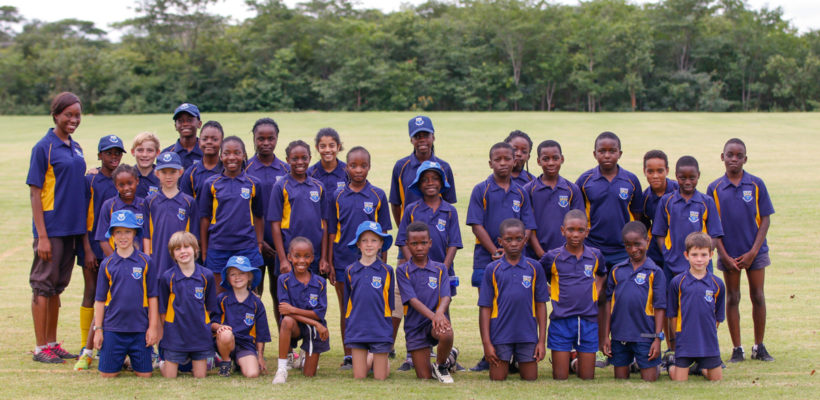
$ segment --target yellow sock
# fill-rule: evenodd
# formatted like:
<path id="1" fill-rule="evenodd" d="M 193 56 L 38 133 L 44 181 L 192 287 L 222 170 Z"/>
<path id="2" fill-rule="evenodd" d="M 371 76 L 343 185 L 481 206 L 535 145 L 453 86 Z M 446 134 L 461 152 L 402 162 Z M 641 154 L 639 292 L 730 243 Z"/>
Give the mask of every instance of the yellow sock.
<path id="1" fill-rule="evenodd" d="M 94 308 L 82 307 L 81 305 L 80 310 L 80 320 L 81 342 L 81 347 L 85 347 L 87 342 L 90 327 L 92 323 L 94 315 Z"/>

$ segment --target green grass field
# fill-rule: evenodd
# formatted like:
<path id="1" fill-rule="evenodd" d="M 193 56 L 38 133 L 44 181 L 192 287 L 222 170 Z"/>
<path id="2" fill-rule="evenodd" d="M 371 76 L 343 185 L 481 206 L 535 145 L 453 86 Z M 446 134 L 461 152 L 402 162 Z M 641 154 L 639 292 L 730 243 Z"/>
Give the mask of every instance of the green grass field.
<path id="1" fill-rule="evenodd" d="M 575 378 L 565 382 L 552 382 L 550 364 L 540 363 L 540 379 L 532 384 L 513 377 L 503 383 L 491 383 L 486 373 L 458 373 L 451 387 L 416 380 L 413 372 L 395 372 L 395 361 L 388 382 L 354 381 L 349 371 L 338 371 L 342 348 L 337 324 L 339 307 L 331 296 L 329 315 L 332 350 L 321 359 L 317 378 L 306 379 L 293 372 L 286 386 L 272 387 L 272 375 L 251 381 L 237 376 L 227 379 L 213 375 L 201 381 L 184 376 L 174 381 L 156 377 L 141 381 L 128 372 L 118 379 L 104 381 L 94 372 L 73 372 L 71 363 L 55 366 L 33 363 L 30 353 L 34 339 L 29 303 L 31 292 L 27 280 L 32 258 L 29 197 L 25 182 L 31 147 L 52 124 L 50 117 L 0 117 L 5 133 L 0 139 L 5 156 L 0 161 L 1 180 L 0 215 L 5 228 L 0 233 L 0 256 L 3 333 L 0 337 L 0 383 L 7 398 L 99 398 L 224 397 L 234 395 L 261 398 L 442 398 L 619 397 L 658 398 L 662 396 L 697 398 L 813 398 L 820 385 L 814 371 L 820 358 L 820 297 L 817 293 L 819 220 L 820 158 L 810 152 L 820 147 L 820 114 L 687 114 L 433 113 L 438 155 L 453 165 L 465 248 L 458 253 L 455 265 L 463 286 L 450 307 L 462 364 L 471 367 L 481 356 L 475 290 L 469 288 L 473 235 L 463 224 L 471 188 L 490 173 L 487 162 L 489 147 L 515 128 L 528 132 L 536 143 L 551 138 L 561 142 L 566 159 L 562 175 L 573 181 L 580 173 L 596 164 L 592 156 L 593 138 L 604 129 L 616 132 L 623 141 L 622 166 L 642 178 L 641 161 L 645 151 L 657 148 L 667 151 L 671 164 L 684 154 L 694 155 L 702 168 L 701 190 L 724 171 L 719 156 L 725 139 L 738 136 L 747 143 L 749 156 L 747 170 L 765 179 L 776 210 L 769 235 L 772 264 L 767 270 L 768 325 L 766 343 L 776 363 L 747 362 L 726 368 L 722 383 L 710 383 L 698 378 L 675 385 L 664 374 L 657 384 L 643 383 L 634 376 L 629 382 L 614 381 L 612 367 L 596 370 L 596 380 L 585 383 Z M 221 121 L 228 135 L 239 135 L 250 147 L 252 123 L 261 116 L 274 116 L 281 128 L 277 155 L 283 158 L 285 145 L 296 138 L 312 142 L 317 129 L 328 126 L 338 129 L 347 148 L 363 144 L 373 155 L 370 182 L 388 191 L 390 171 L 395 160 L 412 152 L 405 126 L 412 113 L 278 113 L 274 114 L 207 114 L 206 118 Z M 129 143 L 139 131 L 156 131 L 165 147 L 177 138 L 169 115 L 86 116 L 74 137 L 84 147 L 89 167 L 99 165 L 94 154 L 100 136 L 115 133 Z M 82 290 L 82 275 L 78 268 L 62 300 L 59 336 L 68 350 L 79 351 L 78 311 Z M 744 278 L 741 308 L 743 343 L 749 357 L 752 341 L 751 310 Z M 732 351 L 727 328 L 722 325 L 719 330 L 723 358 L 728 358 Z M 266 352 L 269 367 L 275 368 L 275 350 L 269 347 Z M 404 354 L 403 331 L 396 343 L 400 359 Z M 540 172 L 533 155 L 529 169 L 538 176 Z M 126 155 L 122 162 L 133 163 L 133 157 Z"/>

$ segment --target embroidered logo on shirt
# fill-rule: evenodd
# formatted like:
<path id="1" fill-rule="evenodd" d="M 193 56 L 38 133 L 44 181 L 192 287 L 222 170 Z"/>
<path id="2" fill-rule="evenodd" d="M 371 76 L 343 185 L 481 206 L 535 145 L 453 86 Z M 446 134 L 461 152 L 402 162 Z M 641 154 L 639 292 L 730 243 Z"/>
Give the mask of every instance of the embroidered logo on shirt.
<path id="1" fill-rule="evenodd" d="M 184 221 L 186 217 L 186 210 L 183 208 L 178 208 L 177 218 L 182 221 Z"/>
<path id="2" fill-rule="evenodd" d="M 135 217 L 138 224 L 141 225 L 142 225 L 144 221 L 144 217 L 142 213 L 135 213 Z"/>
<path id="3" fill-rule="evenodd" d="M 621 187 L 619 192 L 619 196 L 622 200 L 626 200 L 628 198 L 629 192 L 628 188 L 622 187 Z"/>
<path id="4" fill-rule="evenodd" d="M 635 280 L 636 284 L 641 285 L 643 285 L 646 281 L 646 274 L 644 273 L 638 273 L 635 278 Z"/>
<path id="5" fill-rule="evenodd" d="M 194 297 L 200 300 L 204 298 L 204 287 L 195 287 Z"/>
<path id="6" fill-rule="evenodd" d="M 318 294 L 309 294 L 309 300 L 308 302 L 311 307 L 316 307 L 318 303 Z"/>
<path id="7" fill-rule="evenodd" d="M 532 283 L 532 276 L 528 275 L 523 275 L 522 278 L 522 284 L 525 288 L 529 289 L 531 287 Z"/>
<path id="8" fill-rule="evenodd" d="M 132 271 L 131 275 L 133 279 L 137 280 L 142 278 L 143 267 L 132 267 Z"/>
<path id="9" fill-rule="evenodd" d="M 246 313 L 244 318 L 243 321 L 247 326 L 251 326 L 254 324 L 254 320 L 255 316 L 253 313 Z"/>
<path id="10" fill-rule="evenodd" d="M 699 221 L 699 212 L 697 211 L 690 211 L 688 219 L 690 222 L 695 223 Z"/>
<path id="11" fill-rule="evenodd" d="M 345 182 L 343 181 L 337 181 L 337 190 L 340 189 L 344 188 L 345 184 Z"/>
<path id="12" fill-rule="evenodd" d="M 366 214 L 370 214 L 373 213 L 374 209 L 373 202 L 364 202 L 364 206 L 363 210 Z"/>
<path id="13" fill-rule="evenodd" d="M 568 196 L 566 195 L 559 195 L 558 204 L 560 207 L 565 208 L 569 205 Z"/>
<path id="14" fill-rule="evenodd" d="M 241 188 L 240 196 L 244 199 L 250 199 L 250 194 L 251 196 L 250 189 L 251 188 L 247 188 L 243 187 L 244 188 Z"/>
<path id="15" fill-rule="evenodd" d="M 585 264 L 587 265 L 584 265 L 584 272 L 585 276 L 590 277 L 592 276 L 593 272 L 593 265 L 589 264 Z"/>
<path id="16" fill-rule="evenodd" d="M 446 227 L 446 220 L 444 219 L 438 219 L 436 226 L 437 230 L 442 232 L 445 231 Z"/>
<path id="17" fill-rule="evenodd" d="M 382 286 L 382 278 L 378 276 L 373 276 L 371 282 L 371 286 L 377 289 L 380 289 Z"/>
<path id="18" fill-rule="evenodd" d="M 743 197 L 742 197 L 745 202 L 750 202 L 753 200 L 752 191 L 750 190 L 743 190 Z"/>
<path id="19" fill-rule="evenodd" d="M 711 290 L 707 290 L 706 289 L 704 298 L 707 302 L 711 303 L 713 301 L 714 297 L 714 292 Z"/>
<path id="20" fill-rule="evenodd" d="M 521 208 L 521 202 L 518 200 L 513 200 L 512 203 L 512 210 L 517 213 L 518 212 L 520 212 Z"/>
<path id="21" fill-rule="evenodd" d="M 158 192 L 159 188 L 156 186 L 149 186 L 148 191 L 149 195 L 150 194 Z"/>
<path id="22" fill-rule="evenodd" d="M 438 286 L 438 278 L 434 277 L 428 277 L 428 281 L 427 285 L 432 289 L 436 289 Z"/>
<path id="23" fill-rule="evenodd" d="M 319 192 L 317 191 L 310 191 L 310 200 L 314 202 L 318 202 L 319 200 Z"/>
<path id="24" fill-rule="evenodd" d="M 284 176 L 282 175 L 276 177 L 276 182 L 278 182 L 282 179 L 283 179 Z"/>

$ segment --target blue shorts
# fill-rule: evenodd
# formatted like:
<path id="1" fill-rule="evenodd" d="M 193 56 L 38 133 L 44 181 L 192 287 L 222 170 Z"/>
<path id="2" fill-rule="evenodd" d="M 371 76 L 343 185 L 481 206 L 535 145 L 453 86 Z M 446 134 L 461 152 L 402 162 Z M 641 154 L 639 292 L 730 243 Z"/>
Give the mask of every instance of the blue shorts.
<path id="1" fill-rule="evenodd" d="M 711 369 L 719 367 L 723 364 L 720 356 L 719 356 L 705 357 L 675 357 L 674 364 L 676 367 L 683 368 L 689 368 L 693 363 L 697 363 L 700 369 Z"/>
<path id="2" fill-rule="evenodd" d="M 548 329 L 547 347 L 554 351 L 569 352 L 574 349 L 579 352 L 590 353 L 596 353 L 598 350 L 598 326 L 597 322 L 588 320 L 581 317 L 570 317 L 561 319 L 551 320 Z"/>
<path id="3" fill-rule="evenodd" d="M 372 343 L 356 342 L 349 342 L 344 344 L 351 349 L 364 349 L 373 354 L 389 353 L 393 347 L 393 343 L 387 342 Z"/>
<path id="4" fill-rule="evenodd" d="M 215 356 L 215 352 L 213 349 L 205 351 L 195 351 L 191 352 L 187 351 L 176 351 L 165 349 L 163 349 L 162 356 L 162 360 L 180 364 L 186 364 L 192 361 L 206 360 Z"/>
<path id="5" fill-rule="evenodd" d="M 404 328 L 405 332 L 406 348 L 408 352 L 433 347 L 438 344 L 438 340 L 432 336 L 432 320 L 427 320 L 417 326 L 407 326 L 407 320 L 405 320 Z"/>
<path id="6" fill-rule="evenodd" d="M 116 373 L 121 371 L 126 357 L 128 355 L 132 367 L 135 372 L 145 373 L 149 373 L 153 371 L 152 362 L 152 347 L 146 347 L 145 332 L 126 333 L 120 332 L 113 332 L 103 330 L 103 343 L 99 353 L 99 363 L 98 368 L 100 372 L 107 373 Z"/>
<path id="7" fill-rule="evenodd" d="M 473 271 L 471 279 L 471 283 L 473 287 L 479 288 L 484 278 L 483 279 L 485 268 L 480 268 L 482 269 L 473 269 Z"/>
<path id="8" fill-rule="evenodd" d="M 496 355 L 501 361 L 511 361 L 513 356 L 515 356 L 515 360 L 520 363 L 525 362 L 531 362 L 536 361 L 534 357 L 534 352 L 536 347 L 536 343 L 510 343 L 506 344 L 493 344 Z"/>
<path id="9" fill-rule="evenodd" d="M 640 369 L 644 369 L 658 366 L 661 362 L 661 356 L 649 361 L 648 356 L 652 342 L 625 342 L 612 340 L 611 344 L 612 356 L 610 359 L 611 364 L 616 367 L 624 367 L 630 365 L 634 359 L 637 363 Z"/>
<path id="10" fill-rule="evenodd" d="M 320 340 L 318 333 L 314 327 L 300 322 L 298 322 L 300 333 L 299 337 L 291 337 L 291 347 L 295 348 L 299 340 L 302 339 L 302 344 L 300 348 L 305 351 L 309 355 L 315 353 L 321 354 L 330 350 L 329 338 L 326 340 Z"/>
<path id="11" fill-rule="evenodd" d="M 250 261 L 252 266 L 257 267 L 257 268 L 265 264 L 263 259 L 257 247 L 247 249 L 231 251 L 233 250 L 218 250 L 210 248 L 207 251 L 207 255 L 204 266 L 216 274 L 221 273 L 230 257 L 239 255 L 247 257 Z"/>
<path id="12" fill-rule="evenodd" d="M 756 270 L 765 268 L 771 264 L 770 258 L 768 252 L 764 253 L 758 253 L 752 263 L 747 270 Z M 726 269 L 718 258 L 717 267 L 720 271 L 726 271 Z"/>

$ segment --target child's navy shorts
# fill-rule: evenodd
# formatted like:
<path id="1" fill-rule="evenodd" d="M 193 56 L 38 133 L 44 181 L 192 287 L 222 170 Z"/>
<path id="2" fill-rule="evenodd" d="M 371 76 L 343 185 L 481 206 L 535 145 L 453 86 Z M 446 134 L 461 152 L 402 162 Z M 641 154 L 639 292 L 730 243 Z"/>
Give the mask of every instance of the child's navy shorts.
<path id="1" fill-rule="evenodd" d="M 640 369 L 652 368 L 660 365 L 661 361 L 660 355 L 653 360 L 649 360 L 648 357 L 652 342 L 625 342 L 613 340 L 611 344 L 612 356 L 610 359 L 611 364 L 616 367 L 622 367 L 630 365 L 634 359 Z"/>
<path id="2" fill-rule="evenodd" d="M 748 270 L 756 270 L 765 268 L 771 264 L 770 258 L 768 252 L 764 253 L 758 253 L 754 260 L 753 260 L 751 265 L 749 266 Z M 726 267 L 722 263 L 718 257 L 717 268 L 721 271 L 727 271 Z"/>
<path id="3" fill-rule="evenodd" d="M 480 288 L 481 284 L 483 280 L 485 268 L 477 269 L 479 268 L 474 268 L 473 271 L 471 279 L 471 283 L 473 287 Z"/>
<path id="4" fill-rule="evenodd" d="M 598 350 L 598 326 L 597 322 L 588 320 L 581 317 L 570 317 L 561 319 L 551 320 L 548 331 L 547 347 L 554 351 L 569 352 L 574 349 L 579 352 L 590 353 L 596 353 Z"/>
<path id="5" fill-rule="evenodd" d="M 213 357 L 215 353 L 213 349 L 205 351 L 195 351 L 191 352 L 187 351 L 176 351 L 167 349 L 163 349 L 162 360 L 172 362 L 178 364 L 186 364 L 192 361 L 206 360 Z"/>
<path id="6" fill-rule="evenodd" d="M 317 331 L 313 326 L 299 322 L 298 325 L 300 332 L 300 337 L 291 337 L 291 347 L 295 348 L 299 340 L 302 339 L 302 345 L 299 347 L 308 354 L 318 353 L 319 354 L 326 352 L 330 350 L 329 338 L 326 340 L 321 340 Z"/>
<path id="7" fill-rule="evenodd" d="M 405 319 L 405 336 L 407 352 L 433 347 L 438 344 L 438 340 L 432 336 L 432 320 L 427 320 L 423 323 L 415 327 L 408 327 Z"/>
<path id="8" fill-rule="evenodd" d="M 221 273 L 225 267 L 229 258 L 233 256 L 246 256 L 250 261 L 252 266 L 257 267 L 264 265 L 264 261 L 257 247 L 241 250 L 219 250 L 208 248 L 205 263 L 205 267 L 215 273 Z"/>
<path id="9" fill-rule="evenodd" d="M 516 361 L 520 363 L 525 362 L 532 362 L 537 360 L 534 357 L 534 352 L 536 347 L 536 343 L 509 343 L 507 344 L 493 344 L 496 355 L 501 361 L 510 361 L 514 355 Z"/>
<path id="10" fill-rule="evenodd" d="M 121 371 L 126 356 L 130 357 L 130 362 L 133 370 L 142 373 L 149 373 L 153 371 L 152 362 L 152 347 L 146 347 L 145 332 L 128 333 L 105 331 L 104 329 L 102 346 L 99 352 L 99 363 L 98 368 L 100 372 L 107 373 L 116 373 Z"/>
<path id="11" fill-rule="evenodd" d="M 393 347 L 393 343 L 387 342 L 372 343 L 358 342 L 349 342 L 344 344 L 351 349 L 364 349 L 373 354 L 389 353 Z"/>
<path id="12" fill-rule="evenodd" d="M 674 366 L 681 368 L 689 368 L 693 363 L 697 362 L 700 369 L 711 369 L 719 367 L 722 365 L 722 361 L 719 355 L 718 356 L 706 357 L 680 357 L 676 356 L 674 362 Z"/>

